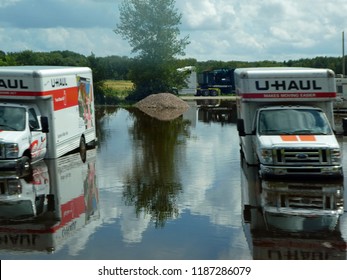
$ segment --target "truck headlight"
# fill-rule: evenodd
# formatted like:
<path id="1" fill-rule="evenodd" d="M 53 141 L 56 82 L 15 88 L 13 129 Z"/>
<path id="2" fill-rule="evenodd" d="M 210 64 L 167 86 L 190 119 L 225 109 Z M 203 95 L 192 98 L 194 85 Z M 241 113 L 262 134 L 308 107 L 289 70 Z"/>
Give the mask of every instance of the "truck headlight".
<path id="1" fill-rule="evenodd" d="M 19 181 L 20 180 L 9 180 L 8 183 L 8 195 L 18 195 L 22 193 L 22 187 Z"/>
<path id="2" fill-rule="evenodd" d="M 341 154 L 340 149 L 333 149 L 330 151 L 331 155 L 331 160 L 332 164 L 340 164 L 341 160 Z"/>
<path id="3" fill-rule="evenodd" d="M 268 164 L 272 164 L 273 162 L 273 154 L 271 149 L 261 149 L 261 155 L 260 155 L 263 162 L 264 163 Z"/>
<path id="4" fill-rule="evenodd" d="M 18 144 L 14 143 L 9 143 L 5 145 L 5 157 L 8 158 L 18 158 L 19 148 L 18 149 Z"/>

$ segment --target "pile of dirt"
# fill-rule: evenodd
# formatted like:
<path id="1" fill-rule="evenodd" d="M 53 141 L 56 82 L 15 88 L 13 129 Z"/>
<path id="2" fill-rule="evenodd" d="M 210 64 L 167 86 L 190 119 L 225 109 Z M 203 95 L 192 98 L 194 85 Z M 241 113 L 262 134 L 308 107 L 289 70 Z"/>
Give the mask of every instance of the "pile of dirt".
<path id="1" fill-rule="evenodd" d="M 152 94 L 135 104 L 135 108 L 136 107 L 145 113 L 151 116 L 160 120 L 172 120 L 178 117 L 184 113 L 189 107 L 187 103 L 176 96 L 170 93 L 159 93 L 157 94 Z"/>

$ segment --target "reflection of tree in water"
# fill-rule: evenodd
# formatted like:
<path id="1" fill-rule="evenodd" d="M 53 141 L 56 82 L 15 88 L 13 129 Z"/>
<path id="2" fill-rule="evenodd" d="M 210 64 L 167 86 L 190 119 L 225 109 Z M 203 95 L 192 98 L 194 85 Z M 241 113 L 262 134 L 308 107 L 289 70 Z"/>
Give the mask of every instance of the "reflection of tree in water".
<path id="1" fill-rule="evenodd" d="M 151 219 L 155 221 L 156 227 L 163 227 L 167 219 L 178 215 L 178 211 L 176 207 L 176 198 L 181 189 L 180 180 L 177 167 L 182 161 L 180 150 L 184 146 L 180 145 L 189 133 L 188 129 L 189 125 L 189 121 L 185 121 L 180 117 L 171 121 L 160 121 L 149 116 L 137 109 L 133 108 L 128 110 L 130 114 L 134 117 L 134 123 L 130 133 L 133 137 L 134 153 L 134 160 L 133 169 L 126 175 L 124 193 L 125 202 L 130 205 L 134 205 L 137 214 L 144 212 L 151 215 Z"/>

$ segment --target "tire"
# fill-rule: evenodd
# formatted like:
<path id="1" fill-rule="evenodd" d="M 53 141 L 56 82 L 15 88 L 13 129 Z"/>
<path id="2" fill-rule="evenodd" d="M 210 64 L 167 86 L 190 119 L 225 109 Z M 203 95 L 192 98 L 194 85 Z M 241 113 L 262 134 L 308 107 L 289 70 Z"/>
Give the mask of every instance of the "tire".
<path id="1" fill-rule="evenodd" d="M 31 172 L 31 161 L 29 157 L 27 156 L 23 156 L 21 165 L 19 166 L 18 167 L 17 171 L 19 176 L 26 176 L 30 174 Z"/>
<path id="2" fill-rule="evenodd" d="M 207 88 L 206 90 L 202 90 L 202 94 L 200 95 L 205 96 L 209 96 L 209 91 Z"/>
<path id="3" fill-rule="evenodd" d="M 23 168 L 25 171 L 29 171 L 31 167 L 31 162 L 29 157 L 25 156 L 22 158 L 25 159 L 23 164 Z"/>
<path id="4" fill-rule="evenodd" d="M 81 159 L 84 163 L 86 160 L 87 147 L 86 142 L 84 136 L 81 136 L 80 140 L 79 149 L 80 154 L 81 158 Z"/>
<path id="5" fill-rule="evenodd" d="M 218 96 L 217 90 L 212 89 L 211 91 L 210 89 L 210 96 Z"/>

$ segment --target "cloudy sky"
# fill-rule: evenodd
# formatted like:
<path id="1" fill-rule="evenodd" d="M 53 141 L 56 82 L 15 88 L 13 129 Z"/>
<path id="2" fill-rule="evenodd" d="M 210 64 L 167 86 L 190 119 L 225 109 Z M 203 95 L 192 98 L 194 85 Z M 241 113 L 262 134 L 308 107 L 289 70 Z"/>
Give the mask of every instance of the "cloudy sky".
<path id="1" fill-rule="evenodd" d="M 285 60 L 321 56 L 333 56 L 337 57 L 342 55 L 342 33 L 346 28 L 347 39 L 347 2 L 343 0 L 285 0 L 176 0 L 176 7 L 183 16 L 181 27 L 181 37 L 189 35 L 191 43 L 186 49 L 186 57 L 195 58 L 199 61 L 214 60 L 221 60 L 225 61 L 236 60 L 248 61 L 271 60 L 281 61 Z M 7 52 L 14 52 L 26 50 L 41 51 L 68 50 L 87 55 L 94 53 L 97 57 L 112 55 L 131 56 L 131 50 L 127 42 L 113 32 L 119 20 L 119 12 L 118 7 L 120 0 L 0 0 L 0 50 Z"/>

